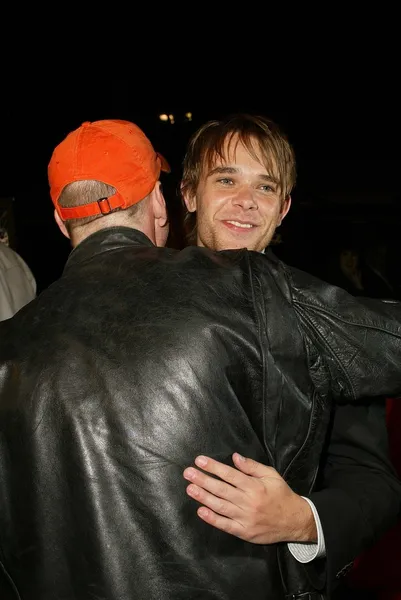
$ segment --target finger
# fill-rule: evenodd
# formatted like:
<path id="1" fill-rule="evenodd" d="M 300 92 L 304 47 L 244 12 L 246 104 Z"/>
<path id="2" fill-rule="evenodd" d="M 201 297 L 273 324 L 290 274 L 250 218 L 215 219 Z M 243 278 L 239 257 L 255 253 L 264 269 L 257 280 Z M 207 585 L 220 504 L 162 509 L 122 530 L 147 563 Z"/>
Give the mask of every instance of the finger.
<path id="1" fill-rule="evenodd" d="M 245 540 L 245 528 L 241 524 L 236 521 L 226 517 L 222 516 L 203 506 L 197 510 L 198 516 L 204 521 L 210 525 L 220 530 Z"/>
<path id="2" fill-rule="evenodd" d="M 243 492 L 234 487 L 230 484 L 210 476 L 192 467 L 190 467 L 184 470 L 184 478 L 195 484 L 199 488 L 201 488 L 222 499 L 237 504 L 240 502 L 240 497 Z"/>
<path id="3" fill-rule="evenodd" d="M 218 497 L 191 483 L 187 488 L 187 494 L 200 503 L 211 509 L 214 512 L 220 515 L 234 519 L 240 517 L 243 512 L 241 509 L 231 502 Z"/>
<path id="4" fill-rule="evenodd" d="M 195 464 L 202 469 L 218 477 L 222 480 L 242 490 L 247 489 L 251 481 L 247 476 L 237 469 L 206 456 L 198 456 L 195 460 Z"/>
<path id="5" fill-rule="evenodd" d="M 252 459 L 244 457 L 238 453 L 233 453 L 233 461 L 236 467 L 245 474 L 256 478 L 273 477 L 278 476 L 276 477 L 281 478 L 277 471 L 273 468 L 265 465 Z"/>

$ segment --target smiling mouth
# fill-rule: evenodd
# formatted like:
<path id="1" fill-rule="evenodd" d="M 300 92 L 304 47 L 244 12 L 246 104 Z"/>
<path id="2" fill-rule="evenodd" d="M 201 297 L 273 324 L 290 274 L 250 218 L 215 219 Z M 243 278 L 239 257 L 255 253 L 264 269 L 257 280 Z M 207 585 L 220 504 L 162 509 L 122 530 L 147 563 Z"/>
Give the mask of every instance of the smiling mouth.
<path id="1" fill-rule="evenodd" d="M 248 223 L 243 223 L 233 220 L 226 220 L 225 223 L 235 227 L 237 228 L 246 229 L 250 229 L 254 227 L 255 227 L 255 225 Z"/>

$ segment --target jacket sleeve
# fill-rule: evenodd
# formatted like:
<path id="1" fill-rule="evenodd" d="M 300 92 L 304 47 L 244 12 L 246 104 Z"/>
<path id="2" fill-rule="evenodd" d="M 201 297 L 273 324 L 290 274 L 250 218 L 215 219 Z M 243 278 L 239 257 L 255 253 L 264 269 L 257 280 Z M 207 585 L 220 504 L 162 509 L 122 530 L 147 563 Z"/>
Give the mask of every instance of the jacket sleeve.
<path id="1" fill-rule="evenodd" d="M 296 269 L 286 267 L 290 283 L 290 292 L 293 304 L 304 332 L 318 350 L 331 375 L 330 388 L 335 400 L 347 402 L 366 397 L 377 397 L 382 396 L 393 397 L 401 395 L 401 303 L 397 301 L 387 301 L 353 296 L 340 288 L 330 285 Z"/>
<path id="2" fill-rule="evenodd" d="M 345 405 L 336 407 L 327 449 L 322 458 L 321 474 L 314 491 L 309 497 L 314 503 L 320 518 L 324 534 L 326 549 L 326 558 L 309 563 L 306 568 L 310 578 L 317 588 L 321 588 L 324 579 L 327 590 L 333 589 L 352 567 L 353 561 L 363 550 L 373 545 L 397 520 L 401 514 L 401 484 L 391 464 L 389 457 L 384 401 L 375 399 L 353 405 Z"/>

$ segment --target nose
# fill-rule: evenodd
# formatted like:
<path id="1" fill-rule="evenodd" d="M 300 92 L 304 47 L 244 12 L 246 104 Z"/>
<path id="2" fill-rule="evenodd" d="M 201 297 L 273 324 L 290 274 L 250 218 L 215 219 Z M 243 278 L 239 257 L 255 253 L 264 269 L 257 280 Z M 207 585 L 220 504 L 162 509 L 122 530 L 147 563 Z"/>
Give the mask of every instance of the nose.
<path id="1" fill-rule="evenodd" d="M 238 189 L 233 199 L 233 204 L 240 207 L 244 210 L 254 210 L 258 209 L 258 205 L 254 194 L 254 190 L 246 186 L 244 186 Z"/>

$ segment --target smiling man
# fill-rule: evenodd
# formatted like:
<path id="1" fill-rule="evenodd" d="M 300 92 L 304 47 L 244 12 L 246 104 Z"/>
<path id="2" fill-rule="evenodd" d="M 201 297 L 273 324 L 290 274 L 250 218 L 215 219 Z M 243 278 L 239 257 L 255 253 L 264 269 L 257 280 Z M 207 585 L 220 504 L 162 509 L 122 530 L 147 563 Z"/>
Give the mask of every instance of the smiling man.
<path id="1" fill-rule="evenodd" d="M 192 240 L 196 237 L 197 245 L 219 250 L 245 248 L 262 252 L 270 242 L 276 230 L 289 210 L 291 203 L 290 194 L 296 179 L 295 157 L 291 146 L 275 124 L 261 118 L 245 117 L 244 124 L 229 119 L 225 124 L 213 121 L 203 126 L 191 140 L 185 160 L 181 190 L 188 212 L 187 223 L 191 228 Z"/>
<path id="2" fill-rule="evenodd" d="M 317 399 L 308 388 L 308 379 L 299 384 L 298 354 L 294 348 L 287 346 L 283 349 L 289 369 L 289 385 L 293 387 L 291 397 L 283 397 L 284 381 L 277 388 L 275 400 L 266 402 L 259 418 L 263 425 L 263 444 L 268 448 L 275 447 L 272 463 L 266 466 L 233 454 L 235 469 L 210 457 L 200 457 L 183 472 L 188 482 L 187 493 L 200 504 L 198 516 L 211 525 L 244 540 L 260 544 L 278 544 L 279 573 L 288 592 L 299 593 L 308 588 L 303 578 L 306 574 L 320 593 L 313 597 L 324 598 L 349 570 L 360 546 L 365 547 L 374 541 L 378 533 L 374 515 L 380 514 L 386 476 L 391 470 L 388 456 L 384 406 L 380 401 L 363 402 L 355 406 L 340 406 L 315 423 L 311 416 Z M 292 146 L 277 124 L 264 117 L 236 114 L 221 121 L 211 121 L 202 126 L 191 138 L 184 161 L 181 191 L 188 212 L 185 218 L 189 242 L 215 250 L 242 249 L 264 252 L 290 208 L 292 190 L 296 181 L 296 161 Z M 313 445 L 313 460 L 302 461 L 303 450 L 311 443 L 309 435 L 298 445 L 289 433 L 299 404 L 308 398 L 310 429 L 325 443 Z M 299 543 L 291 543 L 291 533 L 299 526 L 298 515 L 303 500 L 310 506 L 309 520 L 304 520 Z M 284 418 L 281 429 L 269 433 L 272 412 L 277 403 Z M 328 374 L 317 377 L 313 367 L 308 373 L 318 389 L 324 390 L 328 383 Z M 283 334 L 291 329 L 291 324 L 283 318 L 272 346 L 279 345 Z M 299 477 L 308 472 L 311 483 L 309 489 L 300 492 Z M 285 467 L 288 454 L 295 456 L 290 467 Z M 341 348 L 333 348 L 333 358 L 341 353 Z M 320 364 L 321 356 L 315 355 L 315 365 Z M 331 295 L 327 286 L 327 303 Z M 293 509 L 295 498 L 299 508 Z M 306 425 L 299 420 L 298 428 Z"/>

